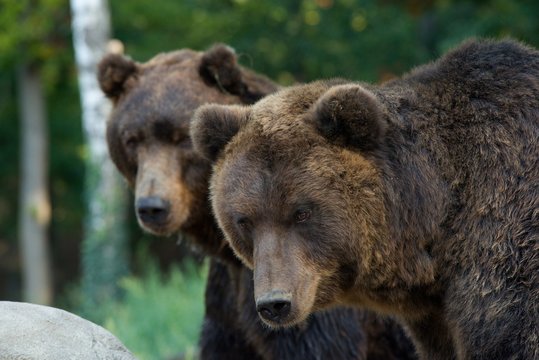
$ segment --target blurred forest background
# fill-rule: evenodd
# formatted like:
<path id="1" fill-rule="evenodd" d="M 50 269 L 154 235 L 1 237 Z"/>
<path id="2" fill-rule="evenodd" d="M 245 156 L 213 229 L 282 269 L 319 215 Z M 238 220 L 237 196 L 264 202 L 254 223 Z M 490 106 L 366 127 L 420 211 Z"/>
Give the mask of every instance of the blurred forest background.
<path id="1" fill-rule="evenodd" d="M 128 220 L 118 225 L 127 240 L 119 243 L 126 259 L 114 258 L 105 267 L 98 253 L 85 251 L 86 194 L 85 165 L 88 155 L 81 118 L 81 109 L 73 44 L 70 5 L 68 0 L 0 0 L 0 300 L 32 301 L 24 291 L 20 213 L 24 170 L 21 161 L 23 155 L 32 157 L 45 167 L 47 188 L 45 210 L 36 209 L 34 214 L 45 226 L 45 238 L 49 259 L 46 266 L 51 275 L 50 292 L 43 302 L 75 312 L 107 327 L 141 358 L 163 358 L 182 351 L 193 352 L 203 310 L 204 266 L 173 238 L 159 239 L 145 235 L 137 228 L 130 198 L 126 205 Z M 331 77 L 378 82 L 397 76 L 417 65 L 430 61 L 465 39 L 473 36 L 500 37 L 510 36 L 539 47 L 539 2 L 534 0 L 402 0 L 128 0 L 109 0 L 109 6 L 113 37 L 125 45 L 125 53 L 142 63 L 158 53 L 186 47 L 202 51 L 215 42 L 224 42 L 235 48 L 242 64 L 267 75 L 284 85 Z M 23 154 L 23 141 L 29 134 L 20 120 L 24 112 L 33 109 L 18 98 L 24 93 L 24 77 L 29 71 L 42 90 L 45 119 L 44 136 L 46 143 L 33 154 Z M 118 290 L 95 302 L 92 307 L 84 307 L 90 277 L 84 275 L 91 267 L 114 273 L 107 280 Z"/>

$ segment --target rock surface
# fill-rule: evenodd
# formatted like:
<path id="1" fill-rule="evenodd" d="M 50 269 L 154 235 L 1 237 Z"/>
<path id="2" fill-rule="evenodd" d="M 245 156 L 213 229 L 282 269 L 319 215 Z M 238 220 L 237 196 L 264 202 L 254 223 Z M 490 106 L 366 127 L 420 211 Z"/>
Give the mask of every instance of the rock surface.
<path id="1" fill-rule="evenodd" d="M 74 359 L 83 360 L 97 359 L 104 360 L 131 360 L 136 359 L 118 339 L 105 329 L 85 319 L 60 309 L 27 303 L 0 301 L 0 359 L 34 360 L 70 360 Z"/>

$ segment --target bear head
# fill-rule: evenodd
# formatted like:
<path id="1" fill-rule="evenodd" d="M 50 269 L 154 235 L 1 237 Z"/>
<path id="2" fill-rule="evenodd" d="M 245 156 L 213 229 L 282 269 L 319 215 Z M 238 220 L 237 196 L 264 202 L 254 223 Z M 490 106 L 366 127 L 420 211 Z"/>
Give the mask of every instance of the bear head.
<path id="1" fill-rule="evenodd" d="M 288 326 L 303 321 L 311 312 L 333 305 L 357 301 L 358 287 L 367 289 L 385 286 L 393 279 L 393 264 L 385 264 L 391 250 L 391 242 L 387 242 L 387 222 L 380 170 L 377 165 L 377 156 L 383 149 L 388 120 L 384 107 L 373 93 L 361 85 L 332 80 L 291 87 L 264 98 L 253 106 L 232 106 L 206 105 L 196 111 L 191 129 L 195 150 L 215 164 L 210 186 L 213 211 L 231 246 L 246 265 L 254 270 L 255 296 L 260 317 L 271 326 Z"/>
<path id="2" fill-rule="evenodd" d="M 198 52 L 186 49 L 158 55 L 145 63 L 137 63 L 122 55 L 112 54 L 105 56 L 99 64 L 98 79 L 102 90 L 113 103 L 113 110 L 107 124 L 107 141 L 112 160 L 134 190 L 135 196 L 135 209 L 138 221 L 142 228 L 155 235 L 168 235 L 181 230 L 188 233 L 204 227 L 205 222 L 212 221 L 207 203 L 208 181 L 210 170 L 209 162 L 194 152 L 189 134 L 190 120 L 195 109 L 204 103 L 234 104 L 238 103 L 251 104 L 268 93 L 276 90 L 276 86 L 271 81 L 240 66 L 237 62 L 237 56 L 231 48 L 220 43 L 205 52 Z"/>

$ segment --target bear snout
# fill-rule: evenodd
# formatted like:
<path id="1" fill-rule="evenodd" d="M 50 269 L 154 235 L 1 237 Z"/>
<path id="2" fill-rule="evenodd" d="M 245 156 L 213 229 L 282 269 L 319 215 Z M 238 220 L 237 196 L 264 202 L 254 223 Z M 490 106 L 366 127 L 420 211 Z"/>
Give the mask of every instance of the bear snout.
<path id="1" fill-rule="evenodd" d="M 142 197 L 137 200 L 135 205 L 136 209 L 137 216 L 143 225 L 147 227 L 152 228 L 163 226 L 167 222 L 170 212 L 170 202 L 160 197 L 154 196 L 149 196 L 147 197 Z"/>
<path id="2" fill-rule="evenodd" d="M 256 299 L 256 309 L 261 318 L 269 322 L 279 324 L 286 321 L 291 311 L 291 299 L 292 297 L 290 293 L 279 290 L 273 290 L 262 295 Z"/>

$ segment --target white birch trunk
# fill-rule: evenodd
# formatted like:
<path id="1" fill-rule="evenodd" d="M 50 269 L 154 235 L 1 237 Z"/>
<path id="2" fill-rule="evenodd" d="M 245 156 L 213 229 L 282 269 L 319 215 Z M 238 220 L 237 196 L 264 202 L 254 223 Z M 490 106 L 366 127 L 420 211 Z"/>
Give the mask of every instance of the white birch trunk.
<path id="1" fill-rule="evenodd" d="M 20 247 L 23 275 L 23 300 L 27 302 L 48 305 L 52 302 L 52 289 L 50 256 L 48 236 L 48 229 L 50 221 L 50 204 L 48 190 L 48 142 L 45 103 L 41 80 L 39 72 L 32 70 L 29 66 L 23 65 L 19 67 L 17 76 L 18 86 L 19 109 L 21 116 L 21 155 L 20 159 L 21 169 L 21 178 L 19 208 L 19 225 Z"/>
<path id="2" fill-rule="evenodd" d="M 126 229 L 125 218 L 127 209 L 126 205 L 127 197 L 125 186 L 109 158 L 105 136 L 107 119 L 112 106 L 100 90 L 97 80 L 97 65 L 105 53 L 110 34 L 110 18 L 107 0 L 71 0 L 73 39 L 78 71 L 83 117 L 83 128 L 88 150 L 86 184 L 86 196 L 88 208 L 82 257 L 83 275 L 83 298 L 86 302 L 86 306 L 95 306 L 118 294 L 117 280 L 127 272 Z"/>

